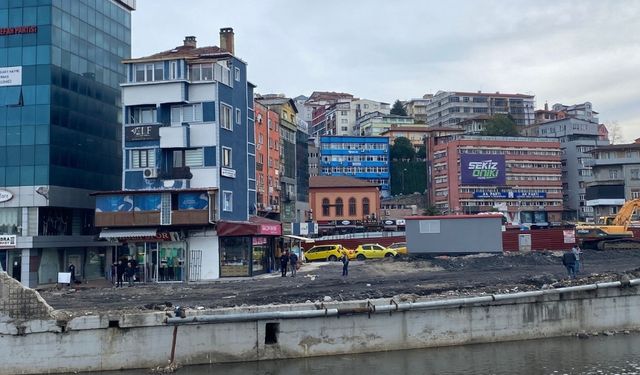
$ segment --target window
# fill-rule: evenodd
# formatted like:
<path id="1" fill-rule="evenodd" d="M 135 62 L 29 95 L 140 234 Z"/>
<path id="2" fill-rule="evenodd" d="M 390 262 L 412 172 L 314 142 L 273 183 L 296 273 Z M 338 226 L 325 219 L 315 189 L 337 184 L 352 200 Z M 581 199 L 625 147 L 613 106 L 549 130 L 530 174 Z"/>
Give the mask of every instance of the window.
<path id="1" fill-rule="evenodd" d="M 229 212 L 233 211 L 233 192 L 229 191 L 223 191 L 223 200 L 222 205 L 223 211 L 225 211 Z"/>
<path id="2" fill-rule="evenodd" d="M 214 81 L 214 71 L 213 64 L 209 63 L 207 64 L 193 64 L 189 66 L 189 81 Z"/>
<path id="3" fill-rule="evenodd" d="M 419 222 L 419 227 L 420 233 L 440 233 L 440 220 L 423 220 Z"/>
<path id="4" fill-rule="evenodd" d="M 138 64 L 135 65 L 135 72 L 134 74 L 135 82 L 143 82 L 160 81 L 164 79 L 164 62 L 156 62 L 158 63 Z"/>
<path id="5" fill-rule="evenodd" d="M 342 198 L 338 198 L 336 199 L 335 208 L 336 216 L 343 216 L 343 202 Z"/>
<path id="6" fill-rule="evenodd" d="M 232 149 L 227 147 L 222 147 L 222 167 L 231 168 L 232 166 Z"/>
<path id="7" fill-rule="evenodd" d="M 241 118 L 242 118 L 241 114 L 241 110 L 238 108 L 236 108 L 235 111 L 235 123 L 239 125 L 241 124 Z"/>
<path id="8" fill-rule="evenodd" d="M 355 216 L 356 214 L 356 199 L 352 197 L 350 198 L 349 199 L 349 216 Z"/>
<path id="9" fill-rule="evenodd" d="M 370 203 L 369 199 L 365 197 L 362 201 L 363 209 L 363 215 L 369 215 L 370 213 Z"/>
<path id="10" fill-rule="evenodd" d="M 130 155 L 130 168 L 150 168 L 155 167 L 155 149 L 137 149 L 135 150 L 131 150 Z"/>
<path id="11" fill-rule="evenodd" d="M 220 112 L 220 126 L 225 129 L 230 130 L 232 130 L 231 113 L 231 107 L 221 104 L 220 107 L 221 111 Z"/>
<path id="12" fill-rule="evenodd" d="M 329 203 L 329 199 L 325 198 L 322 201 L 322 215 L 326 217 L 330 216 L 329 207 L 330 207 Z"/>
<path id="13" fill-rule="evenodd" d="M 173 80 L 178 79 L 177 61 L 171 61 L 170 64 L 170 74 L 169 79 Z"/>
<path id="14" fill-rule="evenodd" d="M 609 169 L 609 178 L 612 179 L 617 179 L 618 177 L 618 170 L 614 169 Z"/>
<path id="15" fill-rule="evenodd" d="M 156 107 L 134 107 L 129 109 L 129 119 L 128 124 L 141 124 L 156 123 Z"/>
<path id="16" fill-rule="evenodd" d="M 236 67 L 235 70 L 235 81 L 240 81 L 240 69 Z"/>
<path id="17" fill-rule="evenodd" d="M 196 104 L 177 106 L 171 106 L 171 124 L 175 126 L 176 125 L 180 125 L 185 122 L 202 122 L 202 103 L 196 103 Z"/>
<path id="18" fill-rule="evenodd" d="M 631 177 L 630 178 L 634 180 L 636 180 L 640 179 L 640 169 L 634 168 L 635 169 L 630 169 L 630 173 Z"/>
<path id="19" fill-rule="evenodd" d="M 186 150 L 177 150 L 173 151 L 173 168 L 190 167 L 203 167 L 204 158 L 203 149 L 188 149 Z"/>

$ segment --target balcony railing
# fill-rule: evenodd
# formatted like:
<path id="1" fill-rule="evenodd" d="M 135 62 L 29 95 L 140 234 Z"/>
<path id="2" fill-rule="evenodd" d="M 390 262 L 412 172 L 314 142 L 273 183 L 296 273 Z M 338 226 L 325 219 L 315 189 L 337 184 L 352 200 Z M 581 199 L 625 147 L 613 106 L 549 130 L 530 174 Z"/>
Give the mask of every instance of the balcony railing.
<path id="1" fill-rule="evenodd" d="M 136 211 L 130 212 L 96 212 L 95 217 L 95 227 L 131 227 L 160 226 L 160 211 L 146 211 L 142 212 Z M 209 211 L 205 209 L 203 210 L 172 210 L 171 217 L 171 225 L 205 225 L 209 223 Z"/>

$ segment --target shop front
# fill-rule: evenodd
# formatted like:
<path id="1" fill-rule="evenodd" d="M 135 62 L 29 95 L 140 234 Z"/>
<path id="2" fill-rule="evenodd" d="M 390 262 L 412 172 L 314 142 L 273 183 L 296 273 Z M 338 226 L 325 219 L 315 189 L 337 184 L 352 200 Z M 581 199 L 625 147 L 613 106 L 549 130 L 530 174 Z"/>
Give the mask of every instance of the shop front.
<path id="1" fill-rule="evenodd" d="M 140 229 L 127 229 L 113 230 L 103 229 L 99 237 L 117 241 L 117 245 L 111 259 L 111 264 L 117 264 L 120 260 L 123 264 L 134 261 L 136 280 L 144 282 L 187 282 L 187 261 L 188 251 L 187 242 L 181 237 L 179 232 L 159 232 L 154 228 L 142 228 Z"/>
<path id="2" fill-rule="evenodd" d="M 248 222 L 221 221 L 216 225 L 219 238 L 220 264 L 220 277 L 245 277 L 273 271 L 275 250 L 277 239 L 282 235 L 282 227 L 280 222 L 260 217 L 251 217 Z"/>

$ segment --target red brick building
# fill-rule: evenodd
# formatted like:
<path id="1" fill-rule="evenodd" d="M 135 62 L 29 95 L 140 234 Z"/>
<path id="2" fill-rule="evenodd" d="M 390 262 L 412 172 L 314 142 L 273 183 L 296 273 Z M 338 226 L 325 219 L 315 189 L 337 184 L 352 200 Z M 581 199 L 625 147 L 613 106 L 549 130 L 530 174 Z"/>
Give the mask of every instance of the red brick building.
<path id="1" fill-rule="evenodd" d="M 280 181 L 279 177 L 280 155 L 280 142 L 279 123 L 280 121 L 278 113 L 254 100 L 255 116 L 256 163 L 256 169 L 257 211 L 259 216 L 266 217 L 276 220 L 280 220 Z"/>
<path id="2" fill-rule="evenodd" d="M 436 132 L 427 137 L 427 157 L 429 202 L 443 213 L 456 214 L 472 214 L 496 209 L 506 213 L 512 222 L 542 227 L 560 223 L 562 215 L 561 149 L 558 140 L 546 138 L 518 137 L 495 137 L 454 134 L 450 132 L 439 136 Z"/>

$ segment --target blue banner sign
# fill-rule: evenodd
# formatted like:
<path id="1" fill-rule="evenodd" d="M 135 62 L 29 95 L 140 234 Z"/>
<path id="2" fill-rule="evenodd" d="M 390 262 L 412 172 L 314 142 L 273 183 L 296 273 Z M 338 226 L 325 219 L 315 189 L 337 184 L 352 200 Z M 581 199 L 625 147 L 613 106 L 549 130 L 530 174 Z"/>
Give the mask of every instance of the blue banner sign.
<path id="1" fill-rule="evenodd" d="M 208 197 L 207 193 L 201 192 L 197 192 L 191 193 L 179 193 L 178 197 L 179 205 L 179 210 L 192 210 L 197 209 L 199 210 L 208 208 Z"/>
<path id="2" fill-rule="evenodd" d="M 465 185 L 504 185 L 506 181 L 505 168 L 505 156 L 492 154 L 460 154 L 460 165 L 461 183 Z"/>

